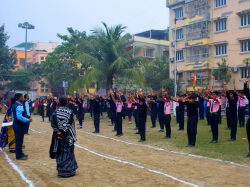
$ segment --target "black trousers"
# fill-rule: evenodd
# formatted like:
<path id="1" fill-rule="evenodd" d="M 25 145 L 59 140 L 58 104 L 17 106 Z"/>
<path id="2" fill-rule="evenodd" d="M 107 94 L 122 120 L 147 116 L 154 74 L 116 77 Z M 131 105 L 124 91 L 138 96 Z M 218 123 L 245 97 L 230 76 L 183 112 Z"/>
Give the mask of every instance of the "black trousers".
<path id="1" fill-rule="evenodd" d="M 114 126 L 114 130 L 118 131 L 117 130 L 117 121 L 116 112 L 114 112 L 113 115 L 113 120 L 115 124 Z"/>
<path id="2" fill-rule="evenodd" d="M 179 107 L 180 106 L 176 107 L 176 122 L 179 123 Z"/>
<path id="3" fill-rule="evenodd" d="M 236 139 L 237 127 L 237 114 L 230 114 L 231 128 L 231 137 L 232 139 Z"/>
<path id="4" fill-rule="evenodd" d="M 227 126 L 229 128 L 231 128 L 231 123 L 230 116 L 229 107 L 226 107 L 226 112 Z"/>
<path id="5" fill-rule="evenodd" d="M 146 137 L 145 133 L 146 131 L 146 117 L 139 117 L 138 120 L 139 127 L 139 131 L 141 138 L 141 140 L 146 140 L 145 136 Z"/>
<path id="6" fill-rule="evenodd" d="M 245 107 L 240 107 L 239 106 L 238 111 L 239 125 L 240 127 L 244 127 L 245 125 Z"/>
<path id="7" fill-rule="evenodd" d="M 91 117 L 92 117 L 93 109 L 93 107 L 91 103 L 89 108 L 90 116 Z"/>
<path id="8" fill-rule="evenodd" d="M 118 135 L 122 134 L 122 112 L 117 112 L 116 114 L 117 122 L 116 127 L 117 125 L 117 133 Z"/>
<path id="9" fill-rule="evenodd" d="M 197 120 L 196 116 L 189 116 L 187 122 L 187 132 L 188 140 L 188 144 L 191 145 L 195 146 L 196 141 L 197 127 Z"/>
<path id="10" fill-rule="evenodd" d="M 211 125 L 211 120 L 210 107 L 206 107 L 205 109 L 207 121 L 208 125 Z"/>
<path id="11" fill-rule="evenodd" d="M 82 118 L 78 118 L 80 126 L 82 126 Z"/>
<path id="12" fill-rule="evenodd" d="M 95 131 L 98 132 L 99 132 L 100 118 L 100 113 L 94 113 L 94 123 Z"/>
<path id="13" fill-rule="evenodd" d="M 214 113 L 212 114 L 211 115 L 211 126 L 213 138 L 214 141 L 218 141 L 218 129 L 219 117 L 218 113 Z"/>
<path id="14" fill-rule="evenodd" d="M 136 127 L 140 128 L 139 127 L 138 120 L 138 110 L 137 109 L 135 110 L 134 111 L 135 123 Z"/>
<path id="15" fill-rule="evenodd" d="M 204 120 L 204 105 L 199 105 L 199 114 L 200 120 Z"/>
<path id="16" fill-rule="evenodd" d="M 184 111 L 185 110 L 181 109 L 179 111 L 179 129 L 183 129 L 184 131 Z"/>
<path id="17" fill-rule="evenodd" d="M 158 111 L 158 115 L 160 127 L 160 129 L 162 129 L 163 131 L 164 127 L 164 111 Z"/>
<path id="18" fill-rule="evenodd" d="M 171 137 L 171 125 L 170 124 L 171 120 L 171 116 L 169 113 L 168 115 L 164 115 L 164 122 L 166 130 L 166 135 L 167 137 Z"/>
<path id="19" fill-rule="evenodd" d="M 24 154 L 22 152 L 22 147 L 24 136 L 25 125 L 23 125 L 13 124 L 13 127 L 15 135 L 15 140 L 16 148 L 15 146 L 16 159 L 22 158 Z"/>
<path id="20" fill-rule="evenodd" d="M 24 134 L 27 134 L 29 129 L 30 123 L 31 122 L 27 122 L 25 125 L 24 130 Z"/>
<path id="21" fill-rule="evenodd" d="M 152 126 L 154 126 L 155 128 L 156 124 L 156 117 L 157 111 L 155 110 L 151 110 L 151 118 Z"/>
<path id="22" fill-rule="evenodd" d="M 219 119 L 218 123 L 221 124 L 221 104 L 219 107 L 218 116 L 219 114 Z"/>
<path id="23" fill-rule="evenodd" d="M 126 107 L 124 105 L 122 108 L 122 118 L 125 119 L 126 113 Z"/>
<path id="24" fill-rule="evenodd" d="M 250 118 L 248 118 L 246 126 L 247 138 L 248 136 L 249 149 L 250 151 Z"/>

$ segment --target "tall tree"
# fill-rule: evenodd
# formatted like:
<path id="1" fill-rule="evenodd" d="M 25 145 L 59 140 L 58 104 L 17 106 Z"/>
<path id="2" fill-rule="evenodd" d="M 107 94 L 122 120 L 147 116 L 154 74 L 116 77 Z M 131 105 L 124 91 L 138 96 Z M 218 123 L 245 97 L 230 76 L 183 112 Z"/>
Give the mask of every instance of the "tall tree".
<path id="1" fill-rule="evenodd" d="M 169 78 L 164 80 L 163 80 L 160 85 L 160 86 L 168 89 L 168 93 L 170 96 L 174 96 L 174 89 L 175 85 L 174 78 Z M 179 82 L 178 80 L 177 83 L 177 93 L 180 91 L 181 87 L 180 83 Z M 161 91 L 160 92 L 161 94 Z"/>
<path id="2" fill-rule="evenodd" d="M 0 81 L 4 81 L 12 79 L 11 78 L 11 76 L 9 76 L 16 67 L 17 61 L 17 56 L 15 51 L 11 52 L 7 44 L 6 43 L 10 36 L 7 35 L 7 32 L 5 32 L 4 26 L 3 24 L 0 28 Z"/>
<path id="3" fill-rule="evenodd" d="M 221 86 L 223 89 L 224 84 L 223 84 L 222 80 L 225 80 L 227 83 L 230 82 L 231 76 L 231 72 L 230 67 L 227 63 L 227 60 L 224 58 L 220 59 L 222 60 L 221 64 L 220 62 L 217 62 L 218 68 L 213 70 L 212 73 L 212 75 L 218 78 L 218 80 L 221 80 Z"/>
<path id="4" fill-rule="evenodd" d="M 161 82 L 169 78 L 169 63 L 166 59 L 166 58 L 165 54 L 160 60 L 157 56 L 155 60 L 156 61 L 151 62 L 146 65 L 145 72 L 145 78 L 146 80 L 145 85 L 148 87 L 150 87 L 155 90 L 159 90 L 161 87 Z"/>
<path id="5" fill-rule="evenodd" d="M 30 69 L 25 70 L 23 69 L 18 69 L 13 76 L 13 77 L 10 83 L 7 84 L 7 87 L 12 90 L 29 90 L 30 88 L 30 87 L 29 83 L 35 80 L 33 74 L 30 70 Z"/>
<path id="6" fill-rule="evenodd" d="M 250 58 L 245 58 L 242 63 L 246 64 L 247 70 L 247 75 L 249 75 L 249 68 Z"/>
<path id="7" fill-rule="evenodd" d="M 143 76 L 140 70 L 141 65 L 145 62 L 145 58 L 139 57 L 133 58 L 133 53 L 136 49 L 129 51 L 126 50 L 126 46 L 129 44 L 131 36 L 128 34 L 122 35 L 127 27 L 120 25 L 122 24 L 112 27 L 108 27 L 106 23 L 102 22 L 104 28 L 97 27 L 92 30 L 92 38 L 88 40 L 83 38 L 79 41 L 78 45 L 78 49 L 81 53 L 77 58 L 82 65 L 83 66 L 87 66 L 87 70 L 84 72 L 84 76 L 80 77 L 71 84 L 69 91 L 71 92 L 77 88 L 80 88 L 84 86 L 89 87 L 91 83 L 96 81 L 101 82 L 106 81 L 106 88 L 112 88 L 114 78 L 125 78 L 132 79 L 138 84 L 142 84 L 144 80 Z"/>

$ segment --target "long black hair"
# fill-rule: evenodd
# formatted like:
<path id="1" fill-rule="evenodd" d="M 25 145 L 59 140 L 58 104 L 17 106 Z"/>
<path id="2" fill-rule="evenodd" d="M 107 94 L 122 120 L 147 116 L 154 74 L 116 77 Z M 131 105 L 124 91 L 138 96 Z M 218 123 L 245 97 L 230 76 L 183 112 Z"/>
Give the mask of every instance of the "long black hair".
<path id="1" fill-rule="evenodd" d="M 12 96 L 10 105 L 9 109 L 12 109 L 12 106 L 15 102 L 15 98 L 13 97 Z"/>

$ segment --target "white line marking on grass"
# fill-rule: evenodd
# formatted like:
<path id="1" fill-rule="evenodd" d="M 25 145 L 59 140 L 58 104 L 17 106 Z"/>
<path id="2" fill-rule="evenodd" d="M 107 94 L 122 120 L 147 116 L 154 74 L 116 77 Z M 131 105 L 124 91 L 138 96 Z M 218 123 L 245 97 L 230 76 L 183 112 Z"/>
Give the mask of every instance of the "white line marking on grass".
<path id="1" fill-rule="evenodd" d="M 87 148 L 83 146 L 76 144 L 74 145 L 85 150 L 91 153 L 101 157 L 109 159 L 115 161 L 125 164 L 127 164 L 137 167 L 141 169 L 145 169 L 151 172 L 158 174 L 160 174 L 172 179 L 185 184 L 188 185 L 195 187 L 201 187 L 201 186 L 193 184 L 177 178 L 172 176 L 159 171 L 150 169 L 151 168 L 146 168 L 137 164 L 130 162 L 132 161 L 122 160 L 116 157 L 102 154 L 103 153 L 98 153 Z M 40 132 L 33 129 L 30 129 L 33 131 L 39 133 L 46 134 L 41 132 Z M 49 136 L 51 135 L 47 134 L 45 135 L 49 135 Z"/>
<path id="2" fill-rule="evenodd" d="M 244 165 L 229 161 L 227 161 L 219 159 L 211 158 L 203 156 L 196 155 L 180 152 L 168 150 L 161 148 L 160 148 L 153 146 L 142 144 L 138 144 L 125 141 L 116 139 L 114 138 L 102 135 L 95 134 L 79 130 L 77 130 L 77 131 L 94 136 L 100 137 L 113 140 L 116 141 L 128 144 L 129 145 L 143 146 L 148 148 L 157 150 L 162 151 L 168 152 L 176 154 L 180 154 L 182 155 L 189 156 L 193 157 L 206 159 L 216 161 L 228 163 L 230 163 L 230 164 L 242 167 L 250 168 L 250 166 Z"/>
<path id="3" fill-rule="evenodd" d="M 30 187 L 34 187 L 33 182 L 25 177 L 23 173 L 19 168 L 17 165 L 15 165 L 6 153 L 6 152 L 1 149 L 3 148 L 0 148 L 1 152 L 4 153 L 5 157 L 8 162 L 12 167 L 13 169 L 17 171 L 18 175 L 19 174 L 23 181 L 24 180 Z"/>

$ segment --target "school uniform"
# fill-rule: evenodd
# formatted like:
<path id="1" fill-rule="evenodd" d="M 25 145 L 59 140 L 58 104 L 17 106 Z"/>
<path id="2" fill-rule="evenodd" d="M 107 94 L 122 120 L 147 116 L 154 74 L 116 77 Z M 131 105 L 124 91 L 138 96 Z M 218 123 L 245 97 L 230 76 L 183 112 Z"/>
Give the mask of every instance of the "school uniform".
<path id="1" fill-rule="evenodd" d="M 176 122 L 179 123 L 179 102 L 176 102 Z"/>
<path id="2" fill-rule="evenodd" d="M 218 130 L 219 116 L 219 112 L 221 99 L 218 97 L 217 96 L 217 101 L 212 99 L 209 99 L 210 105 L 211 122 L 211 126 L 213 139 L 211 142 L 212 143 L 217 143 L 218 139 Z"/>
<path id="3" fill-rule="evenodd" d="M 138 103 L 135 104 L 138 106 L 138 118 L 139 130 L 140 136 L 142 141 L 145 141 L 146 139 L 146 122 L 147 110 L 147 106 L 145 102 L 145 100 L 143 104 L 144 105 L 141 105 Z"/>
<path id="4" fill-rule="evenodd" d="M 117 125 L 116 123 L 117 128 L 116 131 L 117 129 L 117 134 L 115 135 L 119 135 L 118 136 L 123 134 L 122 131 L 122 112 L 123 102 L 118 102 L 114 103 L 116 104 L 116 119 Z"/>
<path id="5" fill-rule="evenodd" d="M 171 110 L 172 102 L 165 102 L 164 105 L 164 122 L 166 130 L 166 137 L 164 138 L 171 138 L 171 123 L 170 125 L 171 119 Z"/>
<path id="6" fill-rule="evenodd" d="M 211 125 L 211 120 L 210 107 L 210 102 L 207 102 L 206 105 L 205 111 L 206 113 L 207 125 Z M 207 96 L 206 99 L 208 99 Z"/>
<path id="7" fill-rule="evenodd" d="M 181 103 L 179 103 L 179 113 L 178 111 L 179 115 L 179 130 L 184 130 L 184 115 L 185 105 L 184 105 Z"/>
<path id="8" fill-rule="evenodd" d="M 94 121 L 95 133 L 99 133 L 100 121 L 100 105 L 98 101 L 95 100 L 97 99 L 93 99 L 92 101 L 93 107 Z"/>
<path id="9" fill-rule="evenodd" d="M 227 90 L 226 95 L 228 99 L 229 107 L 230 118 L 231 124 L 231 139 L 229 140 L 236 140 L 237 126 L 237 104 L 238 98 L 236 93 L 234 91 L 234 98 L 230 98 L 230 95 L 228 91 Z"/>
<path id="10" fill-rule="evenodd" d="M 219 118 L 219 124 L 221 124 L 221 111 L 222 101 L 222 97 L 219 97 L 220 101 L 219 106 L 219 112 L 218 110 Z"/>
<path id="11" fill-rule="evenodd" d="M 245 125 L 245 106 L 246 108 L 245 98 L 243 97 L 238 97 L 238 113 L 239 123 L 239 127 L 244 127 Z"/>
<path id="12" fill-rule="evenodd" d="M 134 104 L 135 102 L 134 107 L 134 111 L 135 125 L 135 129 L 139 129 L 138 118 L 138 108 L 139 100 L 133 100 Z"/>
<path id="13" fill-rule="evenodd" d="M 152 100 L 150 104 L 151 110 L 151 117 L 152 127 L 156 127 L 156 122 L 157 108 L 157 103 L 156 102 L 152 102 Z"/>
<path id="14" fill-rule="evenodd" d="M 227 129 L 231 129 L 231 124 L 230 115 L 229 104 L 227 96 L 226 98 L 225 96 L 226 100 L 226 113 L 227 125 Z"/>
<path id="15" fill-rule="evenodd" d="M 197 124 L 198 120 L 197 119 L 197 115 L 196 117 L 198 106 L 199 106 L 197 101 L 193 102 L 194 103 L 187 102 L 189 101 L 183 102 L 179 101 L 179 103 L 183 105 L 187 105 L 187 117 L 188 115 L 187 124 L 187 130 L 188 142 L 188 146 L 195 146 L 196 140 L 197 128 Z"/>
<path id="16" fill-rule="evenodd" d="M 158 115 L 160 127 L 160 130 L 164 130 L 164 103 L 165 105 L 164 101 L 157 100 L 159 101 L 157 101 L 159 104 L 158 111 Z"/>
<path id="17" fill-rule="evenodd" d="M 199 114 L 200 120 L 204 120 L 204 99 L 202 97 L 198 96 L 199 100 Z"/>

